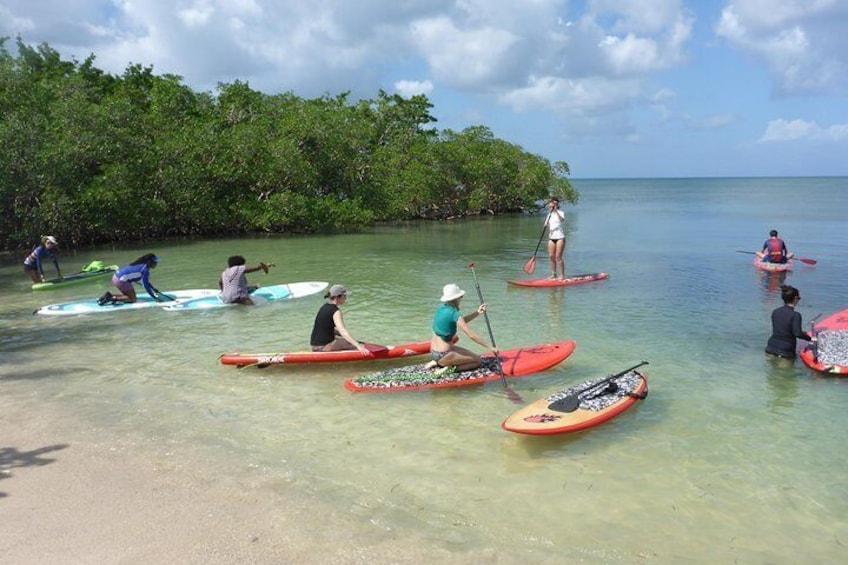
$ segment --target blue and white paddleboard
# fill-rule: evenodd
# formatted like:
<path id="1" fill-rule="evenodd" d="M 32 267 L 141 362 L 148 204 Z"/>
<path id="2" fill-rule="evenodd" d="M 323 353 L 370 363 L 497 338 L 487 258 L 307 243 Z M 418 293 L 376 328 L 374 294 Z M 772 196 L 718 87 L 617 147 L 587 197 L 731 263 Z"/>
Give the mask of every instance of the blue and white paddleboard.
<path id="1" fill-rule="evenodd" d="M 96 298 L 43 306 L 33 313 L 46 316 L 68 316 L 119 312 L 171 305 L 175 305 L 184 301 L 211 296 L 215 297 L 219 291 L 215 289 L 191 289 L 185 290 L 169 291 L 162 293 L 175 299 L 174 301 L 157 302 L 145 292 L 138 293 L 136 303 L 121 303 L 98 305 Z"/>
<path id="2" fill-rule="evenodd" d="M 250 294 L 255 305 L 261 305 L 270 302 L 292 299 L 312 295 L 320 292 L 328 287 L 329 282 L 300 282 L 294 283 L 267 286 L 259 288 Z M 167 311 L 180 311 L 213 309 L 238 305 L 236 304 L 224 303 L 217 292 L 215 294 L 188 300 L 181 300 L 163 305 L 163 309 Z"/>

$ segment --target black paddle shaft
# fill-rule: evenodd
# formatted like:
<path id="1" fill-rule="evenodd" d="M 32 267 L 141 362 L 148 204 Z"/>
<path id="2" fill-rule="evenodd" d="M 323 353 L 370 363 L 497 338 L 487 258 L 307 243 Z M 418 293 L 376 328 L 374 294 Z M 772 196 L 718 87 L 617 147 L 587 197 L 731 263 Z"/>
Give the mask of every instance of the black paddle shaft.
<path id="1" fill-rule="evenodd" d="M 469 266 L 473 276 L 475 286 L 481 305 L 485 303 L 474 267 L 474 263 L 470 263 Z M 485 309 L 483 313 L 489 335 L 493 348 L 497 349 L 497 348 L 487 312 Z M 506 388 L 507 385 L 502 366 L 500 362 L 500 358 L 498 356 L 498 370 L 503 383 Z"/>
<path id="2" fill-rule="evenodd" d="M 607 377 L 601 380 L 591 384 L 579 390 L 573 392 L 567 396 L 555 401 L 548 406 L 549 409 L 567 413 L 575 411 L 579 407 L 580 401 L 580 395 L 599 386 L 612 381 L 648 363 L 647 361 L 643 361 L 636 365 L 618 373 Z"/>

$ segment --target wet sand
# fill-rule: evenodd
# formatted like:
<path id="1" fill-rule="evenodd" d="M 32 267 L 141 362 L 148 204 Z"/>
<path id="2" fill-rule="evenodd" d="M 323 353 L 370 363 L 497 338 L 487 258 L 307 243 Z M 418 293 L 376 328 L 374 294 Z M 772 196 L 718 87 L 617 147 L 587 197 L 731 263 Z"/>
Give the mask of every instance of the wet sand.
<path id="1" fill-rule="evenodd" d="M 463 563 L 499 561 L 490 554 L 464 555 L 425 545 L 393 531 L 364 540 L 357 536 L 364 528 L 355 515 L 342 509 L 312 506 L 306 497 L 294 505 L 261 484 L 236 484 L 197 463 L 183 461 L 178 457 L 132 439 L 116 440 L 107 431 L 83 426 L 45 404 L 17 406 L 7 402 L 0 417 L 0 427 L 3 431 L 0 452 L 0 551 L 7 564 L 68 563 L 407 563 L 434 562 Z"/>

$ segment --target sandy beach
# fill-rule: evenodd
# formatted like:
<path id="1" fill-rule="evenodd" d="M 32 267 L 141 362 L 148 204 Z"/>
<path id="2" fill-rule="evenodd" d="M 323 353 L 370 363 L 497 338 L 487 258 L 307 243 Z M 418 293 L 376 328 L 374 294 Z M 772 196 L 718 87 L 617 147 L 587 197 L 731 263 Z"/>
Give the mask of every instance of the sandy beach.
<path id="1" fill-rule="evenodd" d="M 353 532 L 363 528 L 355 524 L 356 514 L 339 515 L 338 511 L 317 507 L 303 497 L 295 503 L 282 499 L 260 484 L 235 484 L 196 463 L 189 464 L 173 454 L 157 452 L 154 445 L 140 445 L 137 439 L 103 441 L 106 431 L 85 427 L 47 404 L 22 406 L 6 404 L 0 417 L 3 438 L 0 455 L 0 549 L 5 564 L 66 563 L 396 563 L 497 561 L 493 555 L 459 555 L 423 545 L 420 540 L 398 540 L 394 531 L 366 541 L 355 538 Z"/>

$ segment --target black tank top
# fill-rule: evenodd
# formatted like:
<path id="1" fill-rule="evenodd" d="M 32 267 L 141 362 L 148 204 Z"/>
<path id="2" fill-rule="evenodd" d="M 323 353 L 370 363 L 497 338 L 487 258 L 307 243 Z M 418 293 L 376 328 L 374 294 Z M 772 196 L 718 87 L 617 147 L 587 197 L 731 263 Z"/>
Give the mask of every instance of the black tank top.
<path id="1" fill-rule="evenodd" d="M 339 310 L 338 306 L 332 303 L 325 303 L 319 310 L 315 319 L 310 342 L 311 346 L 324 346 L 335 340 L 335 326 L 333 318 L 335 312 Z"/>

